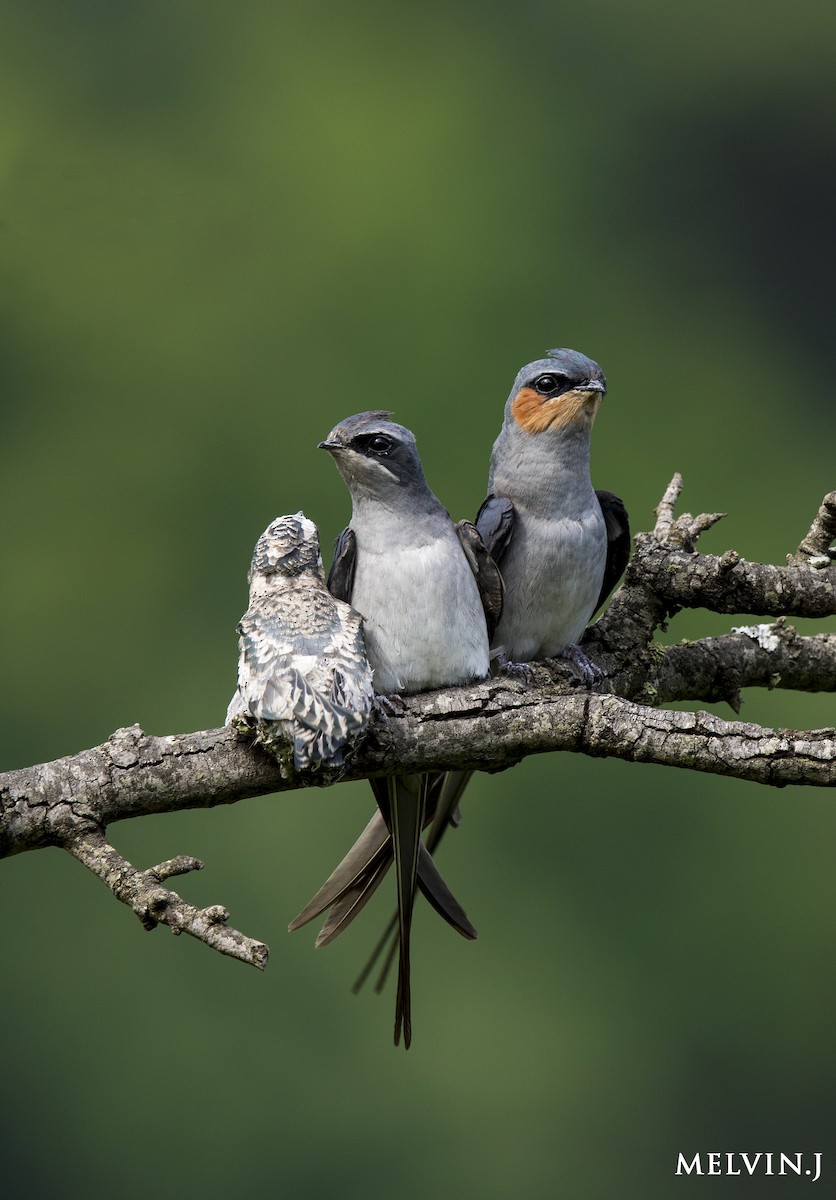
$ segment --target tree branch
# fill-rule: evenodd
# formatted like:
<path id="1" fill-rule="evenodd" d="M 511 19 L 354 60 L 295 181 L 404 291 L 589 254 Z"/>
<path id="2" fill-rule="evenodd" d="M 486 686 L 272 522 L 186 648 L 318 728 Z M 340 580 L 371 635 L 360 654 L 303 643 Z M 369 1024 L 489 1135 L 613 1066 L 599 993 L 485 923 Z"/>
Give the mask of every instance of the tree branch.
<path id="1" fill-rule="evenodd" d="M 204 942 L 213 949 L 262 969 L 266 967 L 269 952 L 267 946 L 244 935 L 226 925 L 230 913 L 221 906 L 212 906 L 199 910 L 185 901 L 176 893 L 162 886 L 163 880 L 203 868 L 204 864 L 198 859 L 183 855 L 141 872 L 134 867 L 109 844 L 101 831 L 85 830 L 68 839 L 64 844 L 65 848 L 106 884 L 116 897 L 134 911 L 145 929 L 150 931 L 161 923 L 168 925 L 174 934 L 186 933 Z"/>
<path id="2" fill-rule="evenodd" d="M 683 483 L 677 473 L 669 485 L 657 509 L 657 521 L 653 532 L 636 534 L 634 554 L 626 572 L 624 584 L 602 617 L 583 639 L 613 667 L 630 665 L 639 670 L 648 668 L 657 647 L 651 643 L 656 630 L 665 628 L 668 619 L 683 609 L 703 608 L 722 614 L 749 613 L 760 616 L 824 618 L 836 614 L 836 571 L 831 558 L 817 554 L 811 559 L 799 552 L 786 567 L 748 562 L 732 548 L 720 556 L 699 554 L 695 547 L 700 534 L 720 520 L 723 514 L 682 515 L 674 520 L 673 511 Z M 836 501 L 834 492 L 826 497 L 804 542 L 817 548 L 829 537 Z"/>
<path id="3" fill-rule="evenodd" d="M 733 629 L 731 634 L 665 647 L 658 647 L 657 668 L 649 680 L 643 695 L 648 702 L 661 703 L 679 700 L 729 703 L 736 713 L 740 711 L 740 689 L 747 687 L 777 688 L 804 691 L 836 691 L 836 633 L 801 637 L 793 627 L 780 620 L 775 623 Z"/>
<path id="4" fill-rule="evenodd" d="M 351 753 L 345 768 L 294 773 L 228 728 L 164 737 L 145 734 L 138 726 L 119 730 L 104 744 L 67 759 L 0 775 L 2 811 L 0 857 L 51 844 L 72 848 L 79 828 L 101 829 L 115 819 L 237 802 L 246 797 L 381 775 L 446 769 L 503 770 L 530 754 L 563 750 L 671 765 L 782 786 L 788 783 L 836 786 L 835 730 L 776 732 L 703 714 L 659 711 L 612 694 L 588 693 L 567 678 L 568 668 L 557 664 L 536 666 L 526 683 L 501 677 L 470 686 L 405 697 L 397 711 L 376 721 L 364 742 Z M 732 660 L 743 684 L 788 660 L 784 640 L 773 649 L 761 649 L 745 634 L 662 649 L 653 686 L 665 700 L 688 698 L 687 665 L 692 663 L 699 686 L 708 690 L 718 652 L 738 651 Z M 836 672 L 836 635 L 826 635 L 821 639 L 794 639 L 824 655 L 832 682 Z M 680 763 L 671 754 L 672 734 L 683 748 Z M 81 788 L 87 798 L 75 801 L 68 788 Z M 758 744 L 757 756 L 743 747 Z"/>
<path id="5" fill-rule="evenodd" d="M 107 842 L 104 831 L 111 821 L 148 814 L 231 803 L 250 796 L 379 775 L 449 769 L 500 771 L 531 754 L 561 750 L 685 768 L 773 785 L 836 786 L 836 730 L 776 731 L 710 714 L 660 710 L 657 705 L 672 701 L 728 701 L 737 712 L 743 687 L 836 691 L 836 633 L 802 636 L 786 623 L 785 615 L 822 616 L 836 614 L 836 570 L 830 548 L 836 529 L 836 492 L 826 497 L 809 531 L 786 567 L 747 562 L 733 549 L 718 557 L 696 552 L 696 540 L 721 514 L 673 515 L 682 482 L 676 475 L 659 504 L 654 531 L 639 535 L 624 586 L 600 621 L 588 631 L 583 645 L 605 668 L 607 693 L 585 691 L 564 661 L 536 664 L 525 682 L 502 675 L 473 685 L 408 697 L 389 715 L 378 713 L 364 741 L 349 753 L 344 766 L 296 773 L 228 728 L 167 737 L 148 736 L 137 726 L 116 731 L 104 744 L 74 756 L 0 775 L 0 857 L 53 844 L 64 848 L 103 880 L 120 901 L 132 908 L 146 929 L 164 923 L 232 956 L 263 968 L 268 948 L 229 927 L 222 906 L 196 909 L 162 883 L 203 866 L 185 855 L 141 872 Z M 739 627 L 724 636 L 666 646 L 654 642 L 654 632 L 683 607 L 779 617 L 774 623 Z"/>

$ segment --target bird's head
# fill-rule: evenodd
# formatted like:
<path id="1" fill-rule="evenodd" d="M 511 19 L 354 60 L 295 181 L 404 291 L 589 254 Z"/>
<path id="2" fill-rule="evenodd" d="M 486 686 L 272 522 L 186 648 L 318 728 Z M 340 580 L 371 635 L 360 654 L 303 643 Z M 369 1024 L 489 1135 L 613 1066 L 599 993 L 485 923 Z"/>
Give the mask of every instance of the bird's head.
<path id="1" fill-rule="evenodd" d="M 547 357 L 528 364 L 518 373 L 506 406 L 506 424 L 512 424 L 527 434 L 538 435 L 550 431 L 590 429 L 606 389 L 606 380 L 600 365 L 580 353 L 569 349 L 556 349 L 548 352 Z"/>
<path id="2" fill-rule="evenodd" d="M 417 490 L 425 491 L 427 487 L 414 436 L 409 430 L 389 419 L 390 414 L 382 410 L 357 414 L 346 419 L 336 426 L 319 446 L 330 454 L 352 493 L 364 494 L 376 497 Z"/>
<path id="3" fill-rule="evenodd" d="M 279 575 L 292 576 L 317 567 L 321 569 L 321 558 L 318 534 L 315 524 L 300 513 L 278 517 L 271 523 L 258 540 L 253 556 L 250 575 Z"/>

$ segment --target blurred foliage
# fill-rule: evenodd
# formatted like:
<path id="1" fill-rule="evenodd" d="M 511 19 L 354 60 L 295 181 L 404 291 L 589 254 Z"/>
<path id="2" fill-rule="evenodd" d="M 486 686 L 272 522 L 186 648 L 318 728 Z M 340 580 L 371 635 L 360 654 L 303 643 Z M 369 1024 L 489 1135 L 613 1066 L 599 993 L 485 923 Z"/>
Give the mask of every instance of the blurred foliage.
<path id="1" fill-rule="evenodd" d="M 594 438 L 595 481 L 623 495 L 640 530 L 674 470 L 685 475 L 684 507 L 730 513 L 704 543 L 778 563 L 795 548 L 834 477 L 832 279 L 834 10 L 830 4 L 574 2 L 252 4 L 5 0 L 0 58 L 0 352 L 5 619 L 0 634 L 3 769 L 73 753 L 131 722 L 165 734 L 219 724 L 235 679 L 236 634 L 251 546 L 273 515 L 303 507 L 329 543 L 349 515 L 344 487 L 315 444 L 346 414 L 386 406 L 416 432 L 430 482 L 457 518 L 477 509 L 506 392 L 519 366 L 554 345 L 574 346 L 603 362 L 611 386 Z M 191 900 L 228 904 L 235 924 L 272 945 L 265 977 L 160 931 L 149 939 L 96 882 L 57 850 L 4 862 L 4 1174 L 9 1196 L 261 1196 L 475 1196 L 670 1197 L 678 1151 L 831 1151 L 835 1115 L 833 812 L 828 797 L 559 755 L 472 784 L 463 827 L 443 853 L 445 872 L 481 930 L 478 943 L 464 945 L 422 910 L 416 933 L 416 1041 L 408 1056 L 391 1048 L 392 995 L 351 998 L 347 988 L 392 904 L 388 894 L 331 950 L 314 954 L 308 931 L 289 939 L 283 931 L 371 811 L 362 786 L 121 824 L 114 840 L 140 866 L 184 851 L 206 858 L 207 871 L 181 885 Z M 784 725 L 833 724 L 833 697 L 747 696 L 743 715 Z M 670 638 L 725 631 L 730 621 L 692 613 L 671 623 Z M 739 1196 L 738 1180 L 690 1178 L 689 1190 Z M 793 1180 L 771 1178 L 770 1196 L 794 1195 Z"/>

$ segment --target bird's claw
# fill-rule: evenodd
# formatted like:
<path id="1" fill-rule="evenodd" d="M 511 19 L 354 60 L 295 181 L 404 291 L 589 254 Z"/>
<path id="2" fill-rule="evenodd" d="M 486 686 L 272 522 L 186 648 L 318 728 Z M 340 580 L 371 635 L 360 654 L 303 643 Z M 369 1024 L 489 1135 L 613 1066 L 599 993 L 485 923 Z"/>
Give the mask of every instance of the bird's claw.
<path id="1" fill-rule="evenodd" d="M 373 706 L 376 716 L 385 723 L 390 716 L 401 716 L 406 710 L 406 704 L 400 695 L 394 693 L 390 695 L 375 695 L 373 701 Z"/>
<path id="2" fill-rule="evenodd" d="M 588 656 L 578 645 L 571 644 L 565 647 L 558 657 L 566 659 L 571 665 L 584 684 L 591 689 L 601 683 L 606 677 L 606 673 L 594 662 Z"/>
<path id="3" fill-rule="evenodd" d="M 530 663 L 526 662 L 515 662 L 508 659 L 501 653 L 497 658 L 499 673 L 511 678 L 516 678 L 521 680 L 526 683 L 530 682 L 534 673 L 534 669 Z"/>

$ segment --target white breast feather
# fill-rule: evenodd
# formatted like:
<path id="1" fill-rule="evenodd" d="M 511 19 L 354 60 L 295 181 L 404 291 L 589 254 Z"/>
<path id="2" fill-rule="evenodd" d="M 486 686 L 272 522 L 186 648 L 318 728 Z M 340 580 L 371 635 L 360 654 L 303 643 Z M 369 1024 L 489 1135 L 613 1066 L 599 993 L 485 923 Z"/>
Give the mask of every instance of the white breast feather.
<path id="1" fill-rule="evenodd" d="M 467 681 L 487 675 L 489 662 L 485 621 L 476 583 L 454 531 L 448 536 L 417 547 L 404 547 L 395 554 L 377 554 L 365 548 L 359 556 L 351 602 L 364 617 L 367 649 L 374 672 L 374 688 L 378 693 L 418 691 Z"/>

